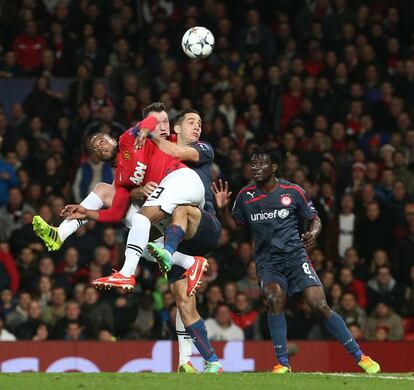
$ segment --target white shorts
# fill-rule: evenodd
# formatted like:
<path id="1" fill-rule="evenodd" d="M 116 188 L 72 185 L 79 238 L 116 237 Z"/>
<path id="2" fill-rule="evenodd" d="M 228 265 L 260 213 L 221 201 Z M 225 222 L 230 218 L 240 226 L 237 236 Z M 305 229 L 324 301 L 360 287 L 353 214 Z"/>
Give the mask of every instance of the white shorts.
<path id="1" fill-rule="evenodd" d="M 132 225 L 132 218 L 135 213 L 139 212 L 140 208 L 140 206 L 139 205 L 135 203 L 131 203 L 129 208 L 122 222 L 128 229 L 131 229 Z M 171 216 L 168 216 L 168 217 L 161 221 L 153 225 L 159 230 L 159 231 L 161 235 L 165 235 L 165 231 L 167 227 L 171 224 L 172 220 Z"/>
<path id="2" fill-rule="evenodd" d="M 135 213 L 139 212 L 140 208 L 140 206 L 139 205 L 135 203 L 131 203 L 129 208 L 122 222 L 128 229 L 131 229 L 132 225 L 132 218 Z"/>
<path id="3" fill-rule="evenodd" d="M 202 208 L 204 207 L 205 199 L 205 191 L 203 183 L 198 174 L 190 168 L 182 168 L 168 174 L 161 182 L 148 198 L 143 206 L 159 206 L 165 212 L 171 215 L 176 207 L 180 205 L 193 205 Z"/>

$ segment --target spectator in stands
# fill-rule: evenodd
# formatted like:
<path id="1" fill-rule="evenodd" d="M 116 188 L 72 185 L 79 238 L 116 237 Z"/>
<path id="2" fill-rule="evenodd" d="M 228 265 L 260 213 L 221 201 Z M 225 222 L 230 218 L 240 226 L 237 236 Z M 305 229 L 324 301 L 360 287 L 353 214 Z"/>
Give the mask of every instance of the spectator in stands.
<path id="1" fill-rule="evenodd" d="M 23 103 L 24 111 L 29 118 L 39 117 L 44 123 L 50 126 L 55 126 L 62 110 L 61 99 L 60 101 L 61 95 L 55 92 L 51 89 L 50 80 L 45 76 L 40 76 L 35 81 L 32 91 L 25 99 Z"/>
<path id="2" fill-rule="evenodd" d="M 350 292 L 345 292 L 342 296 L 340 302 L 340 308 L 337 313 L 343 318 L 348 327 L 351 324 L 355 324 L 361 329 L 365 326 L 366 314 L 358 305 L 354 294 Z"/>
<path id="3" fill-rule="evenodd" d="M 205 319 L 213 317 L 216 310 L 219 304 L 223 302 L 223 298 L 221 288 L 217 285 L 211 284 L 206 294 L 207 300 L 204 306 L 198 308 L 201 317 Z"/>
<path id="4" fill-rule="evenodd" d="M 238 291 L 245 293 L 249 300 L 252 305 L 255 305 L 260 299 L 261 295 L 260 289 L 257 278 L 256 269 L 256 265 L 254 261 L 249 261 L 246 266 L 247 272 L 247 276 L 237 282 L 237 287 Z"/>
<path id="5" fill-rule="evenodd" d="M 54 287 L 52 291 L 51 300 L 50 304 L 43 310 L 42 317 L 45 322 L 52 328 L 56 323 L 57 321 L 65 316 L 66 296 L 65 291 L 63 287 Z"/>
<path id="6" fill-rule="evenodd" d="M 101 328 L 105 326 L 109 329 L 113 330 L 114 326 L 113 315 L 112 311 L 108 305 L 104 302 L 98 300 L 98 293 L 94 287 L 89 286 L 84 289 L 84 303 L 82 306 L 81 311 L 82 315 L 91 322 L 92 328 L 92 334 L 94 338 L 97 337 L 98 332 Z"/>
<path id="7" fill-rule="evenodd" d="M 138 305 L 137 310 L 138 312 L 135 318 L 130 325 L 130 329 L 126 336 L 127 339 L 146 339 L 151 338 L 152 333 L 152 329 L 156 319 L 156 314 L 153 308 L 153 300 L 152 295 L 150 291 L 146 290 L 141 295 Z"/>
<path id="8" fill-rule="evenodd" d="M 16 328 L 27 320 L 28 316 L 28 312 L 31 300 L 31 296 L 27 291 L 21 290 L 19 294 L 18 302 L 14 309 L 6 315 L 6 324 L 7 328 L 13 332 Z"/>
<path id="9" fill-rule="evenodd" d="M 230 310 L 228 306 L 224 304 L 219 304 L 216 309 L 216 312 L 214 318 L 208 318 L 205 322 L 208 334 L 210 340 L 215 341 L 223 341 L 244 340 L 244 334 L 242 329 L 233 323 Z"/>
<path id="10" fill-rule="evenodd" d="M 17 186 L 18 182 L 17 181 L 16 173 L 12 166 L 3 159 L 1 155 L 1 152 L 3 144 L 3 137 L 0 133 L 0 207 L 7 204 L 9 192 L 10 188 Z"/>
<path id="11" fill-rule="evenodd" d="M 18 271 L 13 257 L 9 251 L 8 245 L 5 243 L 0 243 L 0 290 L 9 289 L 13 294 L 16 293 L 19 287 L 20 279 Z"/>
<path id="12" fill-rule="evenodd" d="M 76 203 L 79 203 L 90 193 L 99 182 L 102 182 L 111 184 L 113 180 L 113 171 L 110 164 L 98 160 L 95 154 L 91 153 L 88 157 L 79 167 L 73 183 L 73 192 Z"/>
<path id="13" fill-rule="evenodd" d="M 347 267 L 342 267 L 341 271 L 340 269 L 339 279 L 344 291 L 348 292 L 352 292 L 355 296 L 356 299 L 359 306 L 364 309 L 367 305 L 366 289 L 364 283 L 360 280 L 354 278 L 353 272 L 351 268 Z"/>
<path id="14" fill-rule="evenodd" d="M 15 332 L 16 336 L 19 340 L 32 340 L 35 335 L 36 335 L 38 327 L 42 322 L 41 318 L 42 314 L 40 303 L 36 300 L 32 300 L 29 305 L 28 311 L 28 315 L 27 319 L 15 328 Z"/>
<path id="15" fill-rule="evenodd" d="M 386 336 L 386 339 L 391 341 L 400 340 L 403 338 L 404 331 L 403 330 L 402 320 L 400 316 L 394 313 L 390 307 L 386 303 L 380 302 L 375 306 L 375 309 L 371 315 L 367 319 L 366 324 L 364 330 L 364 338 L 368 340 L 374 340 L 376 337 L 377 327 L 385 327 L 389 330 Z"/>
<path id="16" fill-rule="evenodd" d="M 38 31 L 37 23 L 33 20 L 27 20 L 24 31 L 13 40 L 12 47 L 16 57 L 17 63 L 22 67 L 25 72 L 29 72 L 33 70 L 41 64 L 41 56 L 42 52 L 46 47 L 46 43 L 42 35 Z"/>
<path id="17" fill-rule="evenodd" d="M 75 301 L 67 301 L 65 308 L 65 316 L 57 320 L 53 328 L 52 338 L 61 340 L 65 338 L 65 335 L 68 324 L 74 321 L 78 322 L 81 326 L 85 338 L 91 338 L 91 324 L 89 320 L 81 316 L 81 312 L 79 303 Z"/>
<path id="18" fill-rule="evenodd" d="M 375 307 L 378 302 L 385 302 L 395 312 L 400 313 L 402 302 L 403 304 L 403 286 L 397 283 L 395 279 L 392 276 L 390 268 L 386 266 L 382 266 L 377 269 L 375 277 L 368 281 L 367 295 L 369 304 L 367 308 L 369 310 Z"/>
<path id="19" fill-rule="evenodd" d="M 5 319 L 4 314 L 0 312 L 0 341 L 16 341 L 16 337 L 6 329 L 5 328 Z"/>
<path id="20" fill-rule="evenodd" d="M 254 331 L 254 326 L 256 319 L 257 315 L 256 311 L 251 309 L 251 305 L 248 298 L 247 294 L 241 292 L 237 294 L 236 299 L 234 311 L 231 312 L 231 316 L 233 323 L 242 329 L 244 333 L 244 338 L 247 340 L 251 340 L 255 338 Z"/>
<path id="21" fill-rule="evenodd" d="M 85 340 L 86 338 L 84 334 L 82 326 L 78 321 L 74 320 L 72 321 L 68 321 L 65 331 L 64 340 L 69 341 L 78 341 Z"/>

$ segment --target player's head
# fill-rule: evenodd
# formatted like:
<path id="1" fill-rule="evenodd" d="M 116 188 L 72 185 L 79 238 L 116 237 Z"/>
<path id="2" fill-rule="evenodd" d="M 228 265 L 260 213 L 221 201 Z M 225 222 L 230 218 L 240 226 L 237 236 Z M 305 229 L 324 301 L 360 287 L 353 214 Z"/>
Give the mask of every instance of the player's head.
<path id="1" fill-rule="evenodd" d="M 107 134 L 101 133 L 95 133 L 91 138 L 89 144 L 92 151 L 98 158 L 99 160 L 104 161 L 113 161 L 116 155 L 117 151 L 117 141 L 112 137 Z"/>
<path id="2" fill-rule="evenodd" d="M 259 147 L 254 149 L 251 156 L 251 163 L 254 181 L 258 184 L 262 184 L 266 183 L 269 179 L 275 175 L 281 163 L 281 157 L 280 153 L 276 150 L 268 147 Z"/>
<path id="3" fill-rule="evenodd" d="M 185 143 L 190 143 L 198 141 L 200 137 L 201 133 L 202 122 L 200 114 L 197 110 L 192 109 L 188 108 L 183 110 L 175 117 L 174 122 L 174 130 L 177 134 L 179 138 Z"/>
<path id="4" fill-rule="evenodd" d="M 156 136 L 165 139 L 170 135 L 170 126 L 166 107 L 164 103 L 160 102 L 154 102 L 148 106 L 143 109 L 142 114 L 144 119 L 149 116 L 152 116 L 156 118 L 158 122 L 156 127 L 152 133 Z"/>

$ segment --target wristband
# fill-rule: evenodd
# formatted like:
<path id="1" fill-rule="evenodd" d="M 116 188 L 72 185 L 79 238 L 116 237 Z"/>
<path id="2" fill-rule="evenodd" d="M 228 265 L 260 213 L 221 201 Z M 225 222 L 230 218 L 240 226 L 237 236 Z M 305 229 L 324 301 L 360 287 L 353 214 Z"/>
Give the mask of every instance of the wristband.
<path id="1" fill-rule="evenodd" d="M 153 137 L 154 137 L 152 133 L 148 133 L 147 138 L 151 140 Z"/>

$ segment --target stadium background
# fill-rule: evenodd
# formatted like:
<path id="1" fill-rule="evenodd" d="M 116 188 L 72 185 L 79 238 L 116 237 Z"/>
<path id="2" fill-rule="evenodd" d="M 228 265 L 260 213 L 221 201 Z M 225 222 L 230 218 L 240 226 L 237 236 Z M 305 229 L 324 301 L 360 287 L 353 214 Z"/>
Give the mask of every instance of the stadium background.
<path id="1" fill-rule="evenodd" d="M 323 0 L 255 1 L 207 1 L 89 1 L 26 0 L 0 3 L 0 135 L 3 139 L 0 163 L 0 339 L 31 340 L 174 340 L 175 307 L 164 279 L 153 266 L 141 263 L 137 289 L 131 295 L 118 291 L 98 293 L 88 283 L 122 264 L 125 232 L 121 227 L 103 226 L 90 222 L 67 241 L 59 252 L 48 253 L 32 231 L 31 218 L 36 212 L 53 225 L 60 223 L 59 212 L 66 203 L 78 202 L 100 181 L 112 182 L 112 168 L 89 157 L 85 139 L 98 130 L 117 136 L 140 117 L 141 109 L 156 99 L 166 103 L 170 119 L 182 108 L 192 106 L 200 110 L 204 121 L 202 138 L 213 144 L 216 154 L 214 177 L 229 180 L 234 194 L 252 179 L 247 157 L 255 144 L 271 144 L 283 151 L 286 159 L 280 175 L 303 186 L 314 201 L 323 222 L 323 231 L 310 257 L 325 286 L 329 303 L 338 311 L 358 340 L 393 341 L 414 341 L 414 62 L 413 4 L 410 0 L 380 1 Z M 223 230 L 219 248 L 209 258 L 210 266 L 197 299 L 200 312 L 210 325 L 216 321 L 224 330 L 214 338 L 219 341 L 240 339 L 240 326 L 245 340 L 268 340 L 265 310 L 260 301 L 249 237 L 236 237 Z M 287 308 L 288 336 L 290 340 L 328 340 L 326 334 L 301 300 L 293 300 Z M 194 25 L 206 26 L 215 34 L 216 48 L 208 60 L 196 61 L 186 58 L 180 48 L 182 32 Z"/>

